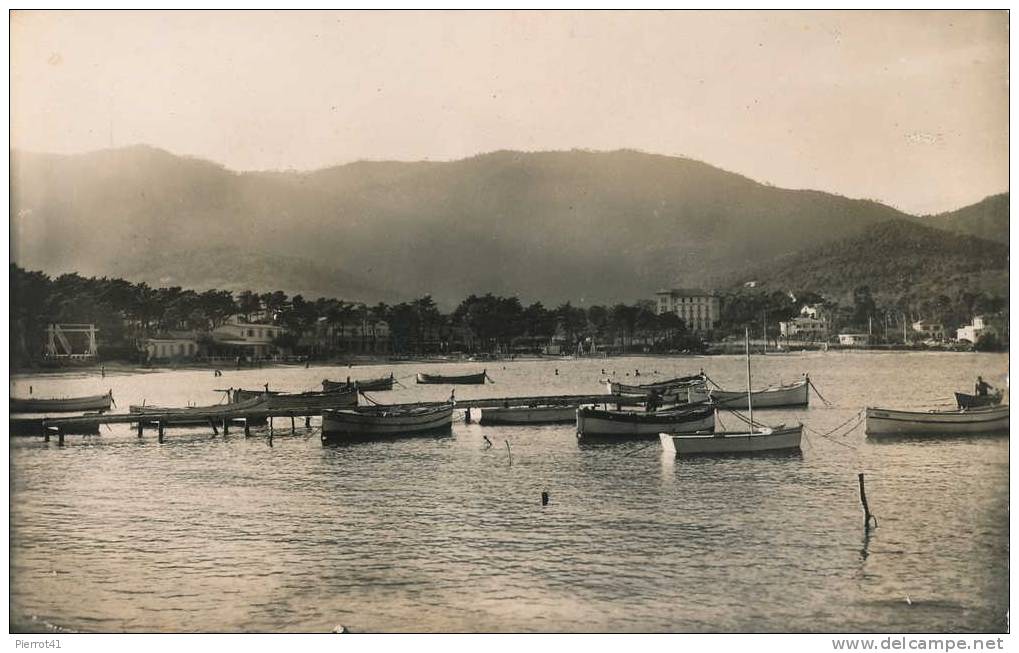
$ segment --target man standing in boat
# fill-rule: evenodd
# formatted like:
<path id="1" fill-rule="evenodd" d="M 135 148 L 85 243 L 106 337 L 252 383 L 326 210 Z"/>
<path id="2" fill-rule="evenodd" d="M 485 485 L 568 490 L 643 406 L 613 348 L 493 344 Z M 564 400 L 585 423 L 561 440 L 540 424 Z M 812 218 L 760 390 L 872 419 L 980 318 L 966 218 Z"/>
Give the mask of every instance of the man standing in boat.
<path id="1" fill-rule="evenodd" d="M 993 386 L 984 381 L 981 376 L 978 376 L 977 381 L 975 385 L 975 392 L 977 396 L 988 396 L 989 390 L 993 390 Z"/>

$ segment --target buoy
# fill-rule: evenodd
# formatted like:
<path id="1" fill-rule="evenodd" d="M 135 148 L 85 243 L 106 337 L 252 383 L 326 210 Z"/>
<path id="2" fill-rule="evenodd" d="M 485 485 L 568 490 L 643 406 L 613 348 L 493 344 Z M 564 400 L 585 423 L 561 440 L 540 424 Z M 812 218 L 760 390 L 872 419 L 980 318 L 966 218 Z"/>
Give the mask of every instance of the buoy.
<path id="1" fill-rule="evenodd" d="M 543 491 L 541 494 L 541 501 L 543 506 L 548 505 L 549 501 L 549 495 L 547 491 Z"/>

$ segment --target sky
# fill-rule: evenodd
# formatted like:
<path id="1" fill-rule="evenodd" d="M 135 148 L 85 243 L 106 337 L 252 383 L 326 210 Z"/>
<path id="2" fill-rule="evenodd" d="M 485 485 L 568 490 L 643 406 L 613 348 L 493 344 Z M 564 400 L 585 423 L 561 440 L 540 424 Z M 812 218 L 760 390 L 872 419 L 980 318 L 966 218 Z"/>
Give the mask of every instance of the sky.
<path id="1" fill-rule="evenodd" d="M 546 12 L 126 12 L 15 11 L 11 18 L 11 147 L 38 152 L 75 153 L 142 143 L 218 162 L 234 170 L 315 169 L 363 159 L 452 160 L 494 150 L 633 149 L 697 159 L 780 187 L 813 189 L 880 201 L 917 215 L 955 209 L 1008 189 L 1008 14 L 1004 11 L 805 12 Z"/>

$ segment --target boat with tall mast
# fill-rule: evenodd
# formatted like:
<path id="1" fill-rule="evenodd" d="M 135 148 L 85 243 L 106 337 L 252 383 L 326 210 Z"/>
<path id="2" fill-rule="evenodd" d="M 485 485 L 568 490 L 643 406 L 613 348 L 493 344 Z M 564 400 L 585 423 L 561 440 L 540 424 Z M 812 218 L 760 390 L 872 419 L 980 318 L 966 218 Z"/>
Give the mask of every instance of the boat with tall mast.
<path id="1" fill-rule="evenodd" d="M 782 425 L 771 427 L 756 423 L 753 418 L 753 409 L 749 336 L 748 328 L 745 334 L 747 370 L 747 403 L 749 414 L 746 430 L 726 431 L 715 431 L 711 433 L 659 433 L 664 452 L 676 456 L 684 456 L 709 454 L 746 454 L 791 451 L 800 451 L 803 424 L 792 426 Z"/>

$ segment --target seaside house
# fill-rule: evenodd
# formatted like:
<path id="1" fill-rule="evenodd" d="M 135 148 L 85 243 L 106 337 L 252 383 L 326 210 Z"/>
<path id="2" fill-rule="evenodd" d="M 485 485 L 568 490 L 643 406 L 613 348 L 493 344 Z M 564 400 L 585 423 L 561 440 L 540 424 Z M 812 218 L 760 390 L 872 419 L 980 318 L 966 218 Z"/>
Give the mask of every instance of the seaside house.
<path id="1" fill-rule="evenodd" d="M 965 325 L 957 329 L 957 340 L 961 342 L 963 341 L 975 344 L 983 334 L 998 334 L 997 330 L 983 315 L 974 317 L 971 324 Z"/>
<path id="2" fill-rule="evenodd" d="M 871 341 L 871 337 L 869 334 L 861 333 L 842 333 L 838 335 L 839 344 L 843 346 L 865 346 L 869 345 Z"/>
<path id="3" fill-rule="evenodd" d="M 199 343 L 195 333 L 188 331 L 167 331 L 151 337 L 141 338 L 139 345 L 144 354 L 147 361 L 193 360 L 199 353 Z"/>
<path id="4" fill-rule="evenodd" d="M 923 340 L 935 340 L 937 341 L 944 340 L 945 334 L 944 326 L 939 323 L 932 322 L 925 320 L 918 320 L 912 324 L 912 329 L 915 334 L 919 334 Z"/>
<path id="5" fill-rule="evenodd" d="M 287 332 L 283 326 L 265 323 L 248 322 L 242 315 L 234 315 L 223 324 L 212 331 L 212 339 L 218 352 L 233 356 L 239 356 L 246 359 L 257 359 L 264 358 L 277 351 L 273 340 Z"/>
<path id="6" fill-rule="evenodd" d="M 781 336 L 790 339 L 814 341 L 826 341 L 829 333 L 829 324 L 827 319 L 819 313 L 816 306 L 804 305 L 800 311 L 800 315 L 788 321 L 779 322 Z"/>
<path id="7" fill-rule="evenodd" d="M 661 290 L 656 293 L 656 313 L 660 315 L 671 312 L 679 316 L 687 326 L 689 330 L 695 333 L 704 333 L 714 329 L 720 317 L 720 299 L 714 293 L 698 289 L 680 289 Z"/>

